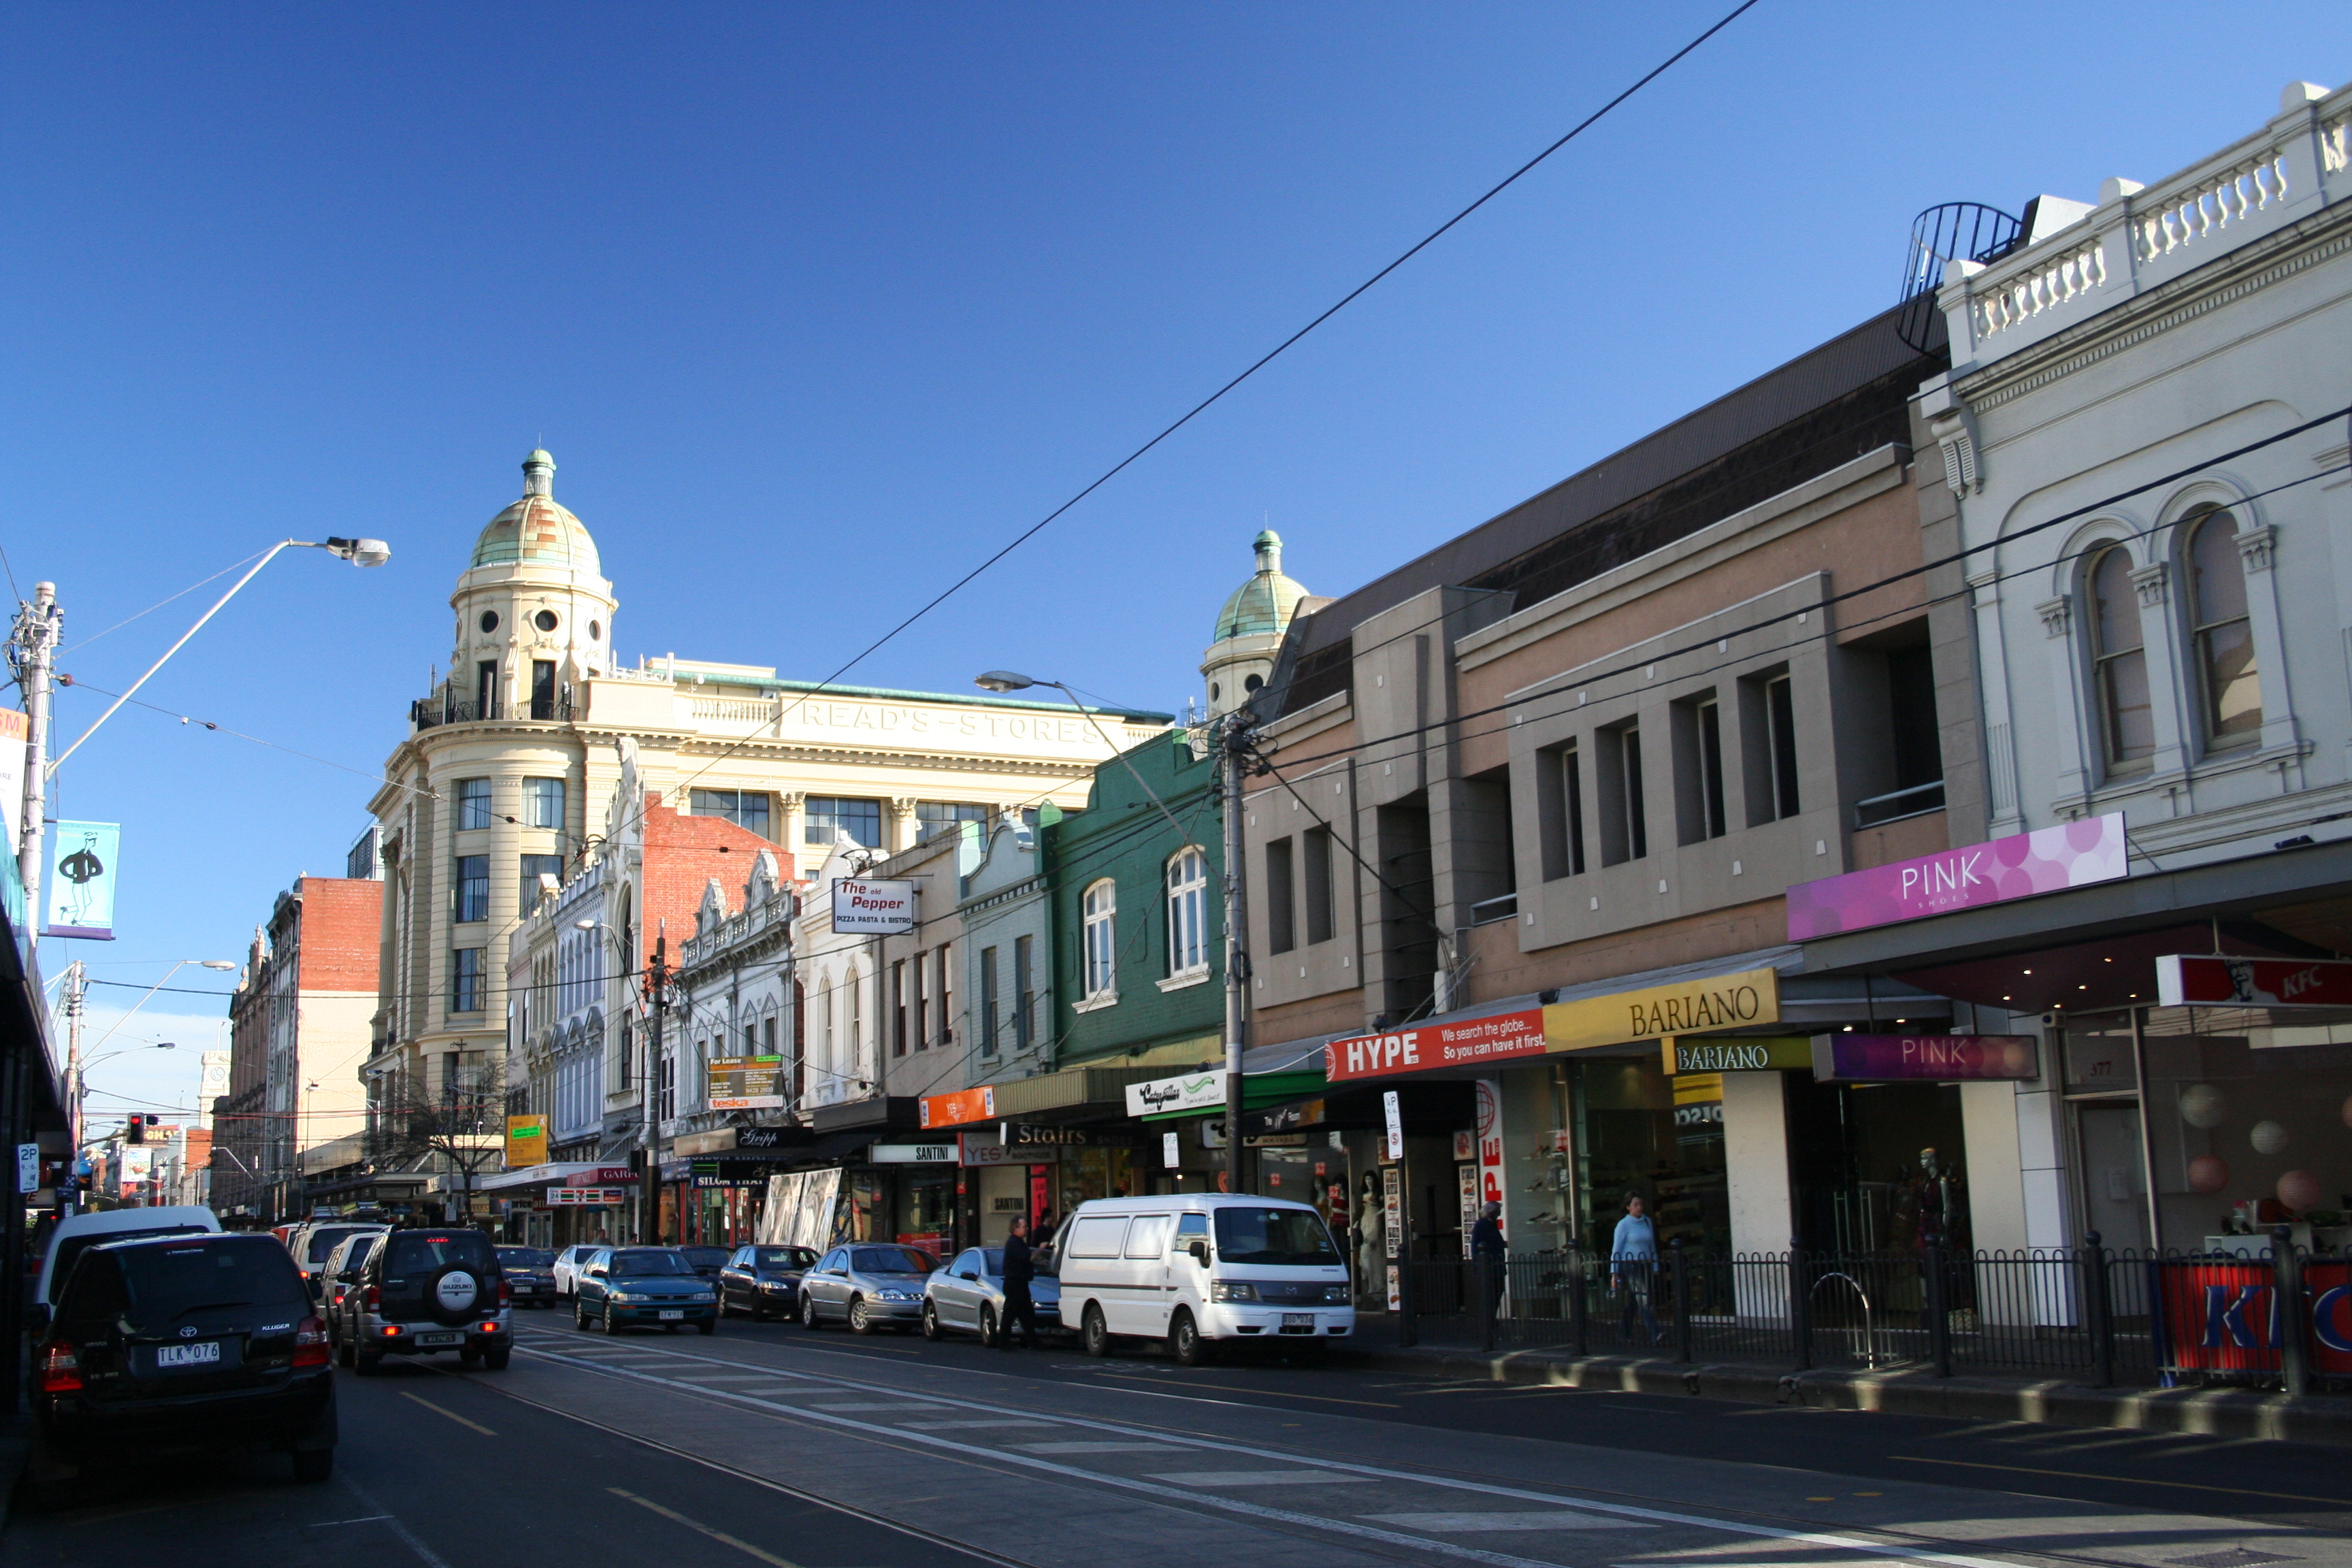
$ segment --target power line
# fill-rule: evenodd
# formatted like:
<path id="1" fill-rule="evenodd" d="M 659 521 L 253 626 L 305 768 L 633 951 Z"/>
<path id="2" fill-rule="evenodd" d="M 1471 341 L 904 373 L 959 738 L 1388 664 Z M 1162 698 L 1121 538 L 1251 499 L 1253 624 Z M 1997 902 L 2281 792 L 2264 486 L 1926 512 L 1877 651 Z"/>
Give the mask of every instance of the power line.
<path id="1" fill-rule="evenodd" d="M 2214 468 L 2321 426 L 2352 417 L 2352 407 L 2340 409 L 2034 523 L 1828 596 L 1813 604 L 1765 617 L 1739 630 L 1745 636 L 1885 589 L 2058 526 L 2088 518 L 2120 501 L 2205 473 Z M 1566 693 L 1571 674 L 1580 688 L 1619 678 L 1678 657 L 1706 650 L 1724 638 L 1717 635 L 1675 647 L 1649 652 L 1628 662 L 1593 672 L 1567 671 L 1535 684 L 1563 683 L 1553 690 L 1523 694 L 1513 699 L 1336 750 L 1285 759 L 1292 765 L 1349 755 L 1372 745 L 1391 744 L 1450 727 L 1465 721 L 1518 710 L 1547 696 Z M 2320 476 L 2314 475 L 2274 488 L 2282 489 Z"/>
<path id="2" fill-rule="evenodd" d="M 1645 73 L 1273 348 L 869 644 L 794 700 L 792 708 L 803 704 L 948 600 L 1223 398 L 1658 78 L 1757 4 L 1759 0 L 1741 0 L 1738 5 Z M 749 733 L 677 787 L 685 787 L 754 738 Z"/>

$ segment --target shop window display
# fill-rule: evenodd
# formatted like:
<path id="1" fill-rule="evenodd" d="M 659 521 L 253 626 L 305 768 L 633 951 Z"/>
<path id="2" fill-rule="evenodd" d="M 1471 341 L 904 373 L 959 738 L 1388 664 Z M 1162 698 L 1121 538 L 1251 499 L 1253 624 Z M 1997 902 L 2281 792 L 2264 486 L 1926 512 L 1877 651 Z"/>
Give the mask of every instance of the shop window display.
<path id="1" fill-rule="evenodd" d="M 1097 1198 L 1138 1195 L 1141 1191 L 1137 1181 L 1137 1152 L 1122 1148 L 1085 1147 L 1065 1150 L 1057 1172 L 1058 1196 L 1057 1213 L 1066 1215 L 1078 1203 Z"/>
<path id="2" fill-rule="evenodd" d="M 1958 1254 L 1971 1248 L 1960 1091 L 1956 1084 L 1918 1083 L 1814 1083 L 1807 1074 L 1790 1074 L 1790 1141 L 1799 1234 L 1808 1249 L 1844 1254 L 1918 1253 L 1932 1240 Z"/>
<path id="3" fill-rule="evenodd" d="M 1628 1192 L 1642 1193 L 1654 1215 L 1662 1248 L 1680 1238 L 1685 1247 L 1712 1256 L 1729 1254 L 1730 1223 L 1718 1076 L 1685 1075 L 1712 1080 L 1677 1088 L 1676 1078 L 1664 1072 L 1654 1046 L 1639 1055 L 1581 1059 L 1570 1065 L 1570 1079 L 1578 1171 L 1575 1183 L 1578 1234 L 1604 1246 Z"/>
<path id="4" fill-rule="evenodd" d="M 2263 1009 L 2143 1008 L 2136 1042 L 2129 1011 L 2069 1019 L 2063 1044 L 2085 1228 L 2099 1228 L 2107 1245 L 2209 1252 L 2253 1249 L 2277 1224 L 2291 1226 L 2297 1245 L 2322 1256 L 2352 1252 L 2352 1022 L 2332 1022 L 2317 1011 L 2283 1025 Z"/>

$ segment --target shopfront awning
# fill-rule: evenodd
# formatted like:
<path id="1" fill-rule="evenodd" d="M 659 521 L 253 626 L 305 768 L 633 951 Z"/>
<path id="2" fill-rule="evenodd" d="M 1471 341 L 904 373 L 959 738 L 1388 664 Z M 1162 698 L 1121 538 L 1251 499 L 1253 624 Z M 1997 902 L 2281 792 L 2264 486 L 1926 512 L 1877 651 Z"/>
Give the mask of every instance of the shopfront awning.
<path id="1" fill-rule="evenodd" d="M 611 1169 L 610 1162 L 565 1162 L 541 1164 L 520 1169 L 488 1173 L 476 1177 L 472 1184 L 473 1189 L 479 1192 L 513 1190 L 570 1184 L 571 1177 Z"/>
<path id="2" fill-rule="evenodd" d="M 1168 1075 L 1166 1067 L 1077 1067 L 1027 1078 L 1008 1079 L 979 1088 L 924 1098 L 918 1125 L 928 1131 L 1005 1120 L 1064 1121 L 1127 1117 L 1127 1086 Z"/>
<path id="3" fill-rule="evenodd" d="M 1381 1031 L 1354 1030 L 1260 1047 L 1244 1056 L 1249 1077 L 1325 1068 L 1333 1062 L 1332 1089 L 1405 1081 L 1465 1079 L 1556 1058 L 1562 1053 L 1611 1049 L 1655 1053 L 1668 1037 L 1786 1035 L 1866 1021 L 1915 1023 L 1949 1017 L 1948 999 L 1894 978 L 1809 973 L 1806 949 L 1783 945 L 1496 1000 Z"/>
<path id="4" fill-rule="evenodd" d="M 1319 1066 L 1310 1069 L 1287 1070 L 1244 1076 L 1244 1111 L 1259 1110 L 1288 1104 L 1320 1094 L 1327 1089 L 1327 1079 Z M 1218 1097 L 1213 1103 L 1188 1105 L 1181 1108 L 1145 1112 L 1140 1119 L 1152 1123 L 1223 1114 L 1223 1072 L 1213 1071 Z M 1192 1075 L 1183 1079 L 1157 1081 L 1178 1085 L 1194 1082 L 1202 1075 Z"/>

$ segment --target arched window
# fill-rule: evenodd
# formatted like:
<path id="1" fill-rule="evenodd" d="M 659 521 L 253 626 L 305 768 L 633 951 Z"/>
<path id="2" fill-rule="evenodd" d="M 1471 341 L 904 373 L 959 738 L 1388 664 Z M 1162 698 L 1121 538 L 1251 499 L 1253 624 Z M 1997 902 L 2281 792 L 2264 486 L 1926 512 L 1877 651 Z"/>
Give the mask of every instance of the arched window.
<path id="1" fill-rule="evenodd" d="M 2255 656 L 2249 620 L 2243 563 L 2236 546 L 2237 522 L 2232 513 L 2216 507 L 2193 521 L 2187 548 L 2188 611 L 2202 692 L 2207 744 L 2216 748 L 2251 742 L 2259 737 L 2263 718 Z"/>
<path id="2" fill-rule="evenodd" d="M 1208 881 L 1205 857 L 1198 847 L 1188 847 L 1168 860 L 1165 869 L 1168 926 L 1168 972 L 1171 977 L 1202 972 L 1207 968 L 1205 910 Z"/>
<path id="3" fill-rule="evenodd" d="M 2116 545 L 2102 551 L 2093 561 L 2087 576 L 2091 602 L 2090 632 L 2095 694 L 2105 766 L 2111 772 L 2144 766 L 2154 752 L 2153 713 L 2137 592 L 2131 581 L 2131 557 L 2126 549 Z"/>
<path id="4" fill-rule="evenodd" d="M 1084 989 L 1088 1000 L 1112 994 L 1116 987 L 1116 945 L 1115 942 L 1116 883 L 1107 878 L 1087 887 L 1083 900 Z"/>

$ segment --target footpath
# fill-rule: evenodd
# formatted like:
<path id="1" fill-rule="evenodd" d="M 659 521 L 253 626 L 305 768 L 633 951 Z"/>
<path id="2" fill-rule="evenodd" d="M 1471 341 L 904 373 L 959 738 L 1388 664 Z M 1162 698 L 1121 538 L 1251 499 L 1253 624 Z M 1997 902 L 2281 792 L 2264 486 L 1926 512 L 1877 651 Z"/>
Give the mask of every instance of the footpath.
<path id="1" fill-rule="evenodd" d="M 1399 1346 L 1391 1323 L 1360 1317 L 1356 1333 L 1334 1362 L 1405 1374 L 1711 1398 L 1727 1401 L 1914 1415 L 1977 1421 L 2014 1422 L 2352 1446 L 2352 1396 L 2224 1387 L 2097 1387 L 2063 1380 L 1986 1375 L 1936 1376 L 1930 1368 L 1907 1366 L 1880 1371 L 1792 1371 L 1750 1363 L 1686 1364 L 1668 1358 L 1580 1356 L 1553 1348 L 1487 1352 L 1447 1344 Z"/>

